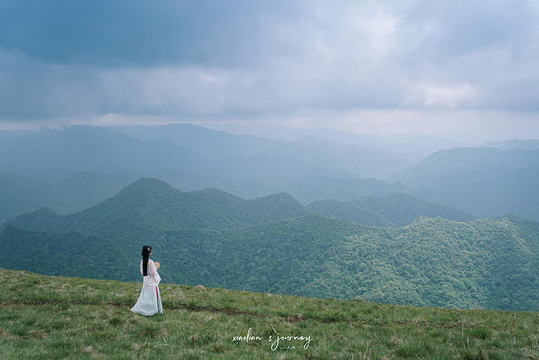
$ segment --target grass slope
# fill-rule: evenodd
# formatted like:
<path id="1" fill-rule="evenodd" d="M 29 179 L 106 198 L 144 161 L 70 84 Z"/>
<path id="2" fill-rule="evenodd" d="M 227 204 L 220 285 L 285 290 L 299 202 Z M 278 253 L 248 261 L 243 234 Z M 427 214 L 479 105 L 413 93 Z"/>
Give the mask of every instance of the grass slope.
<path id="1" fill-rule="evenodd" d="M 419 308 L 369 303 L 355 300 L 316 299 L 174 285 L 161 284 L 164 314 L 148 318 L 131 313 L 129 309 L 136 301 L 141 284 L 136 283 L 43 276 L 25 272 L 0 269 L 2 281 L 0 287 L 0 347 L 3 359 L 60 359 L 131 359 L 135 358 L 172 359 L 402 359 L 410 358 L 449 359 L 535 359 L 539 357 L 539 314 L 535 312 L 515 312 Z"/>

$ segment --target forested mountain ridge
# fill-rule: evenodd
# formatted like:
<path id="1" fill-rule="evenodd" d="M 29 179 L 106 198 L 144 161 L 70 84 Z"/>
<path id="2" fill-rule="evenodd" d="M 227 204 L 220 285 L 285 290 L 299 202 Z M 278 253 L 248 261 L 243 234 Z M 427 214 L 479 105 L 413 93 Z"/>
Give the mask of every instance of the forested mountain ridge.
<path id="1" fill-rule="evenodd" d="M 10 174 L 0 174 L 0 203 L 4 206 L 0 207 L 0 224 L 12 219 L 19 215 L 32 212 L 44 207 L 49 208 L 59 213 L 65 214 L 78 212 L 98 204 L 116 194 L 124 187 L 146 175 L 135 173 L 118 173 L 82 172 L 52 184 L 42 179 Z M 286 192 L 305 205 L 316 199 L 331 199 L 344 200 L 364 196 L 378 196 L 405 191 L 404 186 L 396 184 L 388 184 L 375 179 L 341 179 L 311 175 L 289 178 L 282 176 L 235 180 L 215 179 L 194 184 L 185 177 L 172 176 L 173 180 L 170 184 L 179 189 L 190 191 L 200 190 L 204 186 L 217 189 L 248 199 L 266 197 L 273 194 Z M 168 178 L 171 176 L 163 176 L 159 178 Z"/>
<path id="2" fill-rule="evenodd" d="M 123 189 L 116 195 L 95 206 L 77 213 L 62 216 L 44 208 L 32 214 L 20 216 L 10 222 L 13 226 L 36 230 L 66 231 L 75 230 L 86 234 L 95 233 L 103 234 L 157 231 L 163 229 L 194 228 L 217 228 L 236 227 L 256 223 L 306 215 L 306 208 L 287 194 L 276 194 L 262 198 L 250 200 L 244 200 L 236 196 L 214 189 L 208 189 L 190 192 L 183 192 L 158 179 L 141 178 Z"/>
<path id="3" fill-rule="evenodd" d="M 8 223 L 27 229 L 62 231 L 76 230 L 85 233 L 113 233 L 138 229 L 145 232 L 149 229 L 212 228 L 240 227 L 246 225 L 302 216 L 313 213 L 353 222 L 364 225 L 383 226 L 403 226 L 420 216 L 439 217 L 459 221 L 472 221 L 474 217 L 456 210 L 423 201 L 408 195 L 395 193 L 380 197 L 367 197 L 340 202 L 330 200 L 315 202 L 305 207 L 288 194 L 280 193 L 254 199 L 245 200 L 231 194 L 215 189 L 206 189 L 197 191 L 183 192 L 158 179 L 141 178 L 124 188 L 115 195 L 97 205 L 73 214 L 62 215 L 48 208 L 43 208 L 32 213 L 19 216 Z M 115 224 L 123 224 L 121 229 Z"/>
<path id="4" fill-rule="evenodd" d="M 303 217 L 231 229 L 200 229 L 168 230 L 150 234 L 139 233 L 136 238 L 112 238 L 69 232 L 63 233 L 23 230 L 10 225 L 5 228 L 0 240 L 3 250 L 0 260 L 5 268 L 22 269 L 47 274 L 123 280 L 135 280 L 139 277 L 140 245 L 148 243 L 154 247 L 154 259 L 162 263 L 161 274 L 165 282 L 220 287 L 242 290 L 318 297 L 355 298 L 378 302 L 418 306 L 526 310 L 539 310 L 539 265 L 538 252 L 539 224 L 520 219 L 508 218 L 478 220 L 468 224 L 438 219 L 423 218 L 404 228 L 377 228 L 360 226 L 310 215 Z"/>
<path id="5" fill-rule="evenodd" d="M 48 274 L 130 280 L 139 278 L 140 245 L 149 244 L 154 247 L 155 259 L 164 265 L 162 275 L 165 282 L 200 284 L 244 290 L 322 297 L 359 298 L 372 301 L 425 306 L 527 310 L 539 310 L 539 223 L 515 217 L 476 220 L 468 223 L 422 217 L 403 227 L 370 227 L 309 213 L 302 205 L 286 194 L 247 201 L 213 189 L 187 193 L 182 192 L 159 180 L 143 178 L 135 182 L 107 201 L 77 214 L 60 215 L 45 209 L 17 218 L 6 225 L 0 239 L 0 246 L 5 250 L 0 256 L 0 261 L 6 268 L 16 268 Z"/>
<path id="6" fill-rule="evenodd" d="M 420 199 L 409 195 L 398 193 L 394 193 L 379 197 L 364 197 L 352 199 L 346 201 L 326 200 L 314 201 L 307 206 L 307 210 L 329 217 L 350 221 L 364 225 L 398 227 L 405 226 L 412 222 L 415 218 L 422 217 L 440 217 L 450 220 L 468 222 L 477 218 L 475 216 L 447 207 L 421 200 Z"/>

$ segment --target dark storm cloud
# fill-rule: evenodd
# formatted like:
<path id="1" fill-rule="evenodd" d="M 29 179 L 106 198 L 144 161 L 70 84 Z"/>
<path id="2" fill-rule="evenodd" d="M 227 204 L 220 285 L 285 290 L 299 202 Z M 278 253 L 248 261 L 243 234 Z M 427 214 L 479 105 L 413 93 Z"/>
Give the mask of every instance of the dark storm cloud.
<path id="1" fill-rule="evenodd" d="M 149 66 L 195 64 L 203 66 L 245 66 L 257 60 L 264 48 L 264 28 L 272 25 L 272 18 L 285 10 L 290 11 L 295 6 L 284 1 L 263 2 L 246 0 L 226 1 L 198 0 L 166 0 L 154 1 L 132 0 L 114 0 L 74 1 L 70 0 L 28 1 L 3 1 L 0 14 L 0 44 L 6 48 L 17 48 L 29 56 L 44 62 L 59 63 L 76 63 L 100 67 L 117 66 Z"/>

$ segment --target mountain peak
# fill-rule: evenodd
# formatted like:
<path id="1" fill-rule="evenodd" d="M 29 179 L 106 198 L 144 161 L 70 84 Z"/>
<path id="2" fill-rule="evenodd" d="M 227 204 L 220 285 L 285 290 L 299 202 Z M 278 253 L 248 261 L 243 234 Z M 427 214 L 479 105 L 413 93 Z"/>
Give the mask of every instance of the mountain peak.
<path id="1" fill-rule="evenodd" d="M 61 217 L 61 221 L 57 219 L 47 222 L 62 223 L 62 231 L 75 230 L 84 233 L 116 234 L 140 229 L 140 231 L 161 231 L 165 229 L 206 228 L 231 228 L 297 217 L 305 215 L 306 211 L 302 205 L 287 194 L 278 194 L 256 200 L 245 200 L 231 194 L 215 189 L 207 189 L 198 191 L 184 192 L 174 188 L 166 182 L 153 178 L 140 178 L 124 188 L 114 196 L 90 208 L 77 213 Z M 37 228 L 32 223 L 41 224 L 42 211 L 29 215 L 27 219 L 21 216 L 16 221 L 25 223 L 27 228 Z M 53 215 L 46 213 L 49 220 Z"/>
<path id="2" fill-rule="evenodd" d="M 180 190 L 174 188 L 167 183 L 159 179 L 155 178 L 142 177 L 138 179 L 132 183 L 123 188 L 121 192 L 144 191 L 166 190 L 169 191 L 171 190 L 181 192 Z"/>

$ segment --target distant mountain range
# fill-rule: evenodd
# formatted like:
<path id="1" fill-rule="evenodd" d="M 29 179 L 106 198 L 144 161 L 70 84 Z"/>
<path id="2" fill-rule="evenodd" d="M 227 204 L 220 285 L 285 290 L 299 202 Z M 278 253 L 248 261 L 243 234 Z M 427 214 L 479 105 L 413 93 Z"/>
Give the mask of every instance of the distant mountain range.
<path id="1" fill-rule="evenodd" d="M 18 227 L 33 230 L 47 230 L 63 232 L 76 231 L 87 234 L 117 234 L 136 232 L 155 232 L 164 229 L 208 228 L 215 229 L 246 226 L 247 225 L 303 216 L 309 214 L 303 206 L 286 193 L 276 194 L 262 198 L 250 200 L 244 200 L 236 196 L 214 189 L 208 189 L 191 192 L 182 192 L 157 179 L 142 178 L 129 185 L 114 196 L 92 207 L 74 214 L 62 215 L 45 208 L 27 215 L 21 215 L 9 223 Z"/>
<path id="2" fill-rule="evenodd" d="M 306 207 L 285 192 L 251 200 L 245 200 L 233 195 L 214 189 L 208 189 L 190 192 L 183 192 L 158 179 L 141 178 L 123 189 L 116 195 L 92 207 L 73 214 L 62 215 L 45 207 L 30 214 L 24 214 L 9 222 L 12 225 L 30 230 L 77 231 L 84 233 L 101 234 L 122 232 L 123 230 L 112 225 L 121 223 L 128 228 L 128 232 L 137 229 L 144 231 L 166 229 L 204 228 L 215 229 L 240 227 L 315 214 L 331 217 L 364 225 L 397 227 L 407 225 L 416 218 L 424 216 L 441 217 L 457 221 L 472 221 L 476 217 L 403 194 L 393 194 L 381 197 L 366 197 L 343 202 L 330 200 L 313 202 Z M 87 219 L 93 219 L 90 223 Z"/>
<path id="3" fill-rule="evenodd" d="M 539 221 L 539 149 L 517 149 L 510 145 L 510 149 L 506 150 L 491 148 L 460 148 L 440 151 L 435 153 L 399 174 L 392 177 L 392 181 L 399 181 L 411 188 L 422 187 L 430 192 L 429 199 L 457 209 L 475 214 L 482 217 L 496 217 L 511 213 Z M 419 190 L 411 193 L 424 198 Z M 528 146 L 530 142 L 512 142 Z"/>
<path id="4" fill-rule="evenodd" d="M 0 131 L 0 172 L 45 178 L 53 180 L 62 179 L 84 171 L 111 173 L 131 172 L 148 174 L 171 173 L 176 175 L 189 174 L 194 178 L 206 180 L 215 177 L 225 177 L 236 178 L 276 175 L 297 176 L 305 174 L 344 177 L 359 176 L 354 169 L 347 167 L 342 160 L 321 152 L 288 142 L 283 142 L 253 137 L 237 136 L 189 125 L 178 125 L 159 130 L 179 138 L 175 141 L 169 141 L 167 137 L 162 140 L 143 140 L 123 134 L 112 129 L 82 126 L 74 126 L 62 129 L 47 129 L 32 131 Z M 151 133 L 153 128 L 145 128 L 145 132 Z"/>
<path id="5" fill-rule="evenodd" d="M 19 215 L 47 206 L 61 213 L 78 212 L 96 204 L 115 194 L 122 188 L 140 177 L 159 178 L 177 188 L 186 191 L 214 188 L 248 199 L 286 192 L 306 206 L 313 201 L 333 200 L 344 201 L 372 196 L 378 197 L 396 193 L 406 194 L 480 217 L 496 217 L 511 213 L 539 221 L 538 191 L 539 175 L 539 140 L 516 140 L 487 144 L 474 148 L 456 148 L 438 151 L 424 158 L 419 157 L 428 149 L 425 145 L 415 146 L 404 139 L 368 136 L 320 129 L 291 132 L 287 141 L 247 135 L 235 135 L 187 124 L 176 125 L 111 128 L 76 126 L 59 129 L 46 129 L 30 131 L 0 131 L 0 202 L 4 205 L 0 211 L 0 223 Z"/>
<path id="6" fill-rule="evenodd" d="M 317 214 L 315 205 L 306 207 L 285 193 L 257 199 L 245 200 L 218 190 L 182 192 L 159 180 L 142 178 L 127 186 L 116 195 L 90 208 L 74 214 L 62 215 L 46 209 L 20 216 L 6 224 L 0 237 L 0 263 L 6 268 L 27 270 L 47 274 L 130 280 L 137 280 L 141 246 L 147 244 L 154 246 L 154 258 L 162 263 L 163 281 L 221 287 L 260 292 L 284 293 L 319 297 L 361 298 L 372 301 L 423 306 L 531 310 L 539 310 L 539 223 L 514 217 L 466 222 L 422 217 L 403 227 L 372 227 L 338 219 L 333 219 Z M 449 213 L 448 209 L 398 195 L 379 198 L 364 198 L 351 202 L 366 214 L 365 218 L 379 218 L 397 225 L 416 209 Z M 349 208 L 349 203 L 334 203 L 334 208 Z M 403 203 L 411 207 L 402 209 Z"/>
<path id="7" fill-rule="evenodd" d="M 484 147 L 495 148 L 502 150 L 518 149 L 525 150 L 539 150 L 539 140 L 533 139 L 515 139 L 513 140 L 493 142 L 488 142 L 480 145 L 480 147 Z"/>

